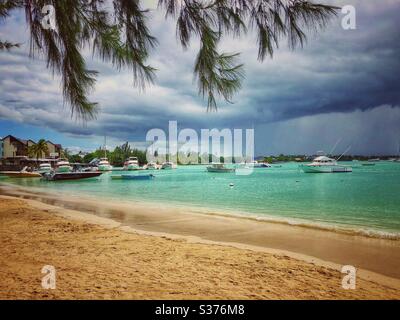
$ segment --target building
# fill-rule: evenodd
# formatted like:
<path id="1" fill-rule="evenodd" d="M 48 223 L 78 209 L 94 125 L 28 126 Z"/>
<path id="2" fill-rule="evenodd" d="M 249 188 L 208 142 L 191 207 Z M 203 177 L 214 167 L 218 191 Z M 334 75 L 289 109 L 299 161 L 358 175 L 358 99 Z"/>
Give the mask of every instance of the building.
<path id="1" fill-rule="evenodd" d="M 3 145 L 3 147 L 2 145 L 3 151 L 2 158 L 8 158 L 17 157 L 28 156 L 28 141 L 17 138 L 11 135 L 9 135 L 2 139 Z"/>
<path id="2" fill-rule="evenodd" d="M 59 144 L 55 144 L 49 140 L 46 141 L 48 149 L 48 154 L 47 156 L 54 158 L 59 158 L 61 154 L 62 148 L 63 147 Z"/>
<path id="3" fill-rule="evenodd" d="M 45 162 L 55 163 L 60 156 L 61 155 L 62 147 L 60 144 L 55 144 L 48 140 L 46 141 L 48 149 L 47 154 L 42 154 L 39 159 L 29 157 L 29 153 L 28 151 L 30 147 L 36 144 L 36 142 L 30 139 L 28 140 L 24 140 L 11 135 L 9 135 L 0 140 L 0 156 L 1 162 L 0 167 L 0 171 L 5 170 L 21 170 L 25 166 L 37 166 L 39 162 Z"/>

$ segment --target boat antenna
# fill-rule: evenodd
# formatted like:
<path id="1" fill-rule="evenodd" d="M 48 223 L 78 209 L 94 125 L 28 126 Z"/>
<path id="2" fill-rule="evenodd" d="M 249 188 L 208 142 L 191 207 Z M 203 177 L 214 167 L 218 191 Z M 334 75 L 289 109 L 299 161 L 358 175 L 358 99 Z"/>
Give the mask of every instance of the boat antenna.
<path id="1" fill-rule="evenodd" d="M 340 156 L 337 160 L 336 158 L 336 161 L 339 161 L 341 157 L 351 149 L 351 146 L 349 146 Z"/>
<path id="2" fill-rule="evenodd" d="M 332 155 L 337 146 L 342 140 L 344 138 L 339 138 L 333 147 L 328 155 Z"/>

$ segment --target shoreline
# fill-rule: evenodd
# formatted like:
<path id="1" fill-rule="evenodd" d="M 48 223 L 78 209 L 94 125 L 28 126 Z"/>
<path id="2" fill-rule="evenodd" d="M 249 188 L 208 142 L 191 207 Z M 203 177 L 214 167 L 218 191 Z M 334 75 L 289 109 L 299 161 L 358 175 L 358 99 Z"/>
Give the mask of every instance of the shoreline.
<path id="1" fill-rule="evenodd" d="M 193 243 L 212 243 L 278 254 L 282 254 L 311 263 L 316 263 L 334 268 L 339 271 L 342 265 L 354 265 L 366 279 L 381 278 L 379 282 L 390 283 L 394 282 L 400 287 L 400 241 L 372 238 L 355 235 L 348 235 L 324 230 L 312 229 L 302 227 L 235 217 L 200 213 L 181 208 L 166 207 L 161 204 L 150 207 L 148 203 L 133 202 L 129 203 L 119 203 L 101 202 L 88 199 L 77 198 L 59 199 L 55 198 L 53 194 L 42 192 L 38 194 L 23 192 L 18 188 L 16 194 L 9 190 L 5 192 L 4 188 L 0 188 L 0 194 L 15 196 L 26 199 L 37 200 L 47 205 L 57 206 L 69 210 L 76 210 L 94 217 L 104 218 L 121 224 L 122 228 L 143 234 L 181 238 Z"/>
<path id="2" fill-rule="evenodd" d="M 250 212 L 226 209 L 226 208 L 207 207 L 198 205 L 190 205 L 185 203 L 181 203 L 165 201 L 160 202 L 160 206 L 156 207 L 155 204 L 159 200 L 143 199 L 130 199 L 130 200 L 114 198 L 102 198 L 103 202 L 122 203 L 127 205 L 134 204 L 144 204 L 151 207 L 175 209 L 184 210 L 190 212 L 213 216 L 229 217 L 246 220 L 282 225 L 299 227 L 307 229 L 324 231 L 353 236 L 359 236 L 367 238 L 400 241 L 400 232 L 391 230 L 375 229 L 365 226 L 353 226 L 345 224 L 335 224 L 327 222 L 317 222 L 300 218 L 284 217 L 275 216 L 270 214 L 259 214 L 254 212 Z M 28 188 L 10 183 L 4 183 L 4 181 L 0 181 L 0 194 L 9 192 L 10 196 L 18 196 L 17 192 L 21 192 L 29 198 L 33 195 L 40 197 L 40 196 L 57 195 L 58 193 L 54 191 L 40 188 L 41 187 L 32 187 Z M 79 195 L 78 197 L 90 202 L 99 200 L 95 195 L 86 194 L 83 196 Z M 76 198 L 77 194 L 69 191 L 65 192 L 69 198 Z M 4 187 L 9 189 L 4 191 Z"/>
<path id="3" fill-rule="evenodd" d="M 24 200 L 0 195 L 0 236 L 3 247 L 0 257 L 2 268 L 0 275 L 0 298 L 5 299 L 400 299 L 400 288 L 394 280 L 387 282 L 388 278 L 373 275 L 369 278 L 357 271 L 357 285 L 355 290 L 346 290 L 341 287 L 343 274 L 331 265 L 320 265 L 318 261 L 308 262 L 290 256 L 281 251 L 271 252 L 245 246 L 220 243 L 158 233 L 134 230 L 115 221 L 91 214 L 44 204 L 35 200 Z M 43 265 L 53 265 L 57 270 L 57 289 L 50 290 L 40 287 L 43 275 L 40 271 Z"/>

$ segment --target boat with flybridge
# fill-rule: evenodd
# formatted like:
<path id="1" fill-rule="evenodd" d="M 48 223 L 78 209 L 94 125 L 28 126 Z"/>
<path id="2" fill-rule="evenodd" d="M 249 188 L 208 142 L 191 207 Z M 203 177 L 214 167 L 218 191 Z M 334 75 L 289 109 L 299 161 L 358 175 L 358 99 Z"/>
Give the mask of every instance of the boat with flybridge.
<path id="1" fill-rule="evenodd" d="M 139 170 L 139 162 L 137 157 L 130 157 L 125 161 L 123 169 L 126 170 Z"/>

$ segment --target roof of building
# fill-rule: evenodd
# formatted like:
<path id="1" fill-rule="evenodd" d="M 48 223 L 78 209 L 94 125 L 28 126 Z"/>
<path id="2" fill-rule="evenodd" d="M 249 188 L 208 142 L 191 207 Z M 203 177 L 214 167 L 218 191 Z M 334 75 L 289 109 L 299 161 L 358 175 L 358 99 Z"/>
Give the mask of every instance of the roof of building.
<path id="1" fill-rule="evenodd" d="M 18 138 L 12 135 L 8 135 L 0 139 L 2 141 L 9 137 L 25 145 L 27 145 L 29 140 L 35 144 L 37 143 L 31 139 L 26 140 Z M 54 144 L 52 141 L 48 140 L 45 142 L 50 143 L 56 147 L 61 149 L 62 148 L 61 144 Z"/>
<path id="2" fill-rule="evenodd" d="M 12 135 L 8 135 L 2 139 L 3 141 L 7 138 L 9 137 L 13 139 L 18 141 L 23 144 L 27 144 L 27 140 L 21 139 L 16 137 Z"/>

